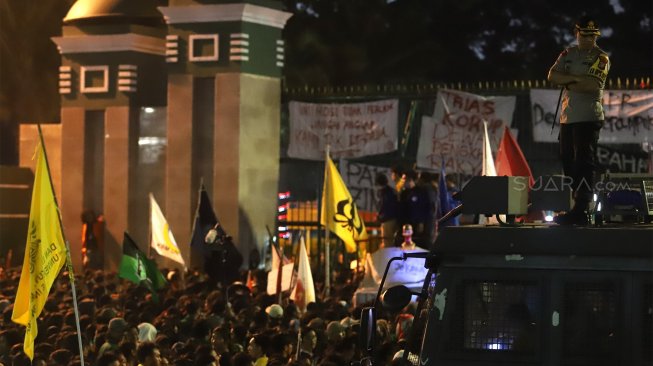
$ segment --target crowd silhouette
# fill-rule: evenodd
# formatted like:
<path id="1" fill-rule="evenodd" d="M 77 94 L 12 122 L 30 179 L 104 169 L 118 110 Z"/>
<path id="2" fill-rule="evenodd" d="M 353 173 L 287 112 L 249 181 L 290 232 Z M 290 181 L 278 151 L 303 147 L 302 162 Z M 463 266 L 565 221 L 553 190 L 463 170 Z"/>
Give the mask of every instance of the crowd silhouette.
<path id="1" fill-rule="evenodd" d="M 212 281 L 203 273 L 194 270 L 183 274 L 175 270 L 163 270 L 169 283 L 154 295 L 145 284 L 137 285 L 118 277 L 116 273 L 89 269 L 77 275 L 75 283 L 78 296 L 79 317 L 85 364 L 103 366 L 157 366 L 161 365 L 200 366 L 277 366 L 281 365 L 306 366 L 348 365 L 360 359 L 358 340 L 360 311 L 365 304 L 352 305 L 352 298 L 360 279 L 355 276 L 334 285 L 329 296 L 309 304 L 303 314 L 285 293 L 281 304 L 276 304 L 278 296 L 266 294 L 266 272 L 254 271 L 255 284 L 248 287 L 238 280 L 228 286 Z M 70 279 L 63 270 L 55 283 L 38 321 L 39 332 L 35 342 L 35 354 L 32 365 L 79 366 L 80 360 Z M 23 352 L 24 328 L 12 322 L 11 317 L 21 271 L 13 268 L 0 270 L 0 364 L 6 366 L 30 366 L 30 360 Z M 415 308 L 410 306 L 397 313 L 380 312 L 377 327 L 380 364 L 389 365 L 399 360 L 398 352 L 405 341 Z M 241 271 L 239 280 L 244 280 L 248 273 Z M 315 287 L 323 289 L 323 283 L 317 282 Z"/>

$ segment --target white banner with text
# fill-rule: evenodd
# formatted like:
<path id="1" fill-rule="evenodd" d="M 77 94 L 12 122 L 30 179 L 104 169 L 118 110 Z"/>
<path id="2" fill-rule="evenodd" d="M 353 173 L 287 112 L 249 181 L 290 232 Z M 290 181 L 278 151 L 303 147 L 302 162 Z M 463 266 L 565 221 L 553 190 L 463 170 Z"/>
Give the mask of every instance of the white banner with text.
<path id="1" fill-rule="evenodd" d="M 604 90 L 603 103 L 605 118 L 605 123 L 600 135 L 599 143 L 636 143 L 653 142 L 653 90 Z M 552 133 L 552 127 L 560 91 L 549 89 L 531 89 L 530 94 L 533 131 L 534 142 L 545 142 L 558 143 L 558 128 Z M 559 123 L 559 114 L 556 123 Z"/>
<path id="2" fill-rule="evenodd" d="M 500 96 L 488 97 L 452 90 L 440 90 L 437 96 L 433 117 L 423 116 L 417 155 L 417 167 L 438 172 L 444 159 L 447 173 L 454 172 L 469 176 L 481 174 L 483 155 L 483 140 L 484 134 L 483 121 L 487 122 L 491 148 L 496 151 L 505 126 L 511 126 L 516 100 L 516 96 Z"/>
<path id="3" fill-rule="evenodd" d="M 352 158 L 388 153 L 396 150 L 398 145 L 397 131 L 398 119 L 398 99 L 371 102 L 344 104 L 321 104 L 292 101 L 289 104 L 290 128 L 290 138 L 288 150 L 288 157 L 313 160 L 324 160 L 325 148 L 329 144 L 331 159 Z"/>

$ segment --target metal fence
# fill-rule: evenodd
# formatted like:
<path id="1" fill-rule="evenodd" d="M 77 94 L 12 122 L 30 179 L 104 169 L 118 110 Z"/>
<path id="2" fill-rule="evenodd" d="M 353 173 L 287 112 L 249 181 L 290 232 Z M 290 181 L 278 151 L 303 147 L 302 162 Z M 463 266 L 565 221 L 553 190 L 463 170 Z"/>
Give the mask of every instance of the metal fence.
<path id="1" fill-rule="evenodd" d="M 421 96 L 434 95 L 440 89 L 452 89 L 473 92 L 513 92 L 521 90 L 528 90 L 534 88 L 558 88 L 546 80 L 539 80 L 513 80 L 491 81 L 461 82 L 440 82 L 377 84 L 373 85 L 369 84 L 330 86 L 293 86 L 283 85 L 283 95 L 286 100 L 309 98 L 360 98 L 392 95 L 396 97 Z M 653 89 L 650 75 L 641 77 L 627 78 L 618 77 L 607 79 L 606 84 L 606 89 Z"/>
<path id="2" fill-rule="evenodd" d="M 298 253 L 297 239 L 301 234 L 306 242 L 309 259 L 313 268 L 319 268 L 316 276 L 324 276 L 324 254 L 325 228 L 320 224 L 318 199 L 313 201 L 287 201 L 280 205 L 277 224 L 279 243 L 286 256 L 291 257 L 296 257 Z M 333 235 L 330 236 L 331 248 L 331 263 L 340 269 L 349 269 L 355 271 L 362 271 L 362 260 L 366 253 L 377 249 L 381 241 L 379 225 L 376 221 L 374 212 L 359 212 L 365 223 L 368 234 L 368 240 L 359 242 L 356 253 L 346 253 L 343 242 L 337 237 Z"/>

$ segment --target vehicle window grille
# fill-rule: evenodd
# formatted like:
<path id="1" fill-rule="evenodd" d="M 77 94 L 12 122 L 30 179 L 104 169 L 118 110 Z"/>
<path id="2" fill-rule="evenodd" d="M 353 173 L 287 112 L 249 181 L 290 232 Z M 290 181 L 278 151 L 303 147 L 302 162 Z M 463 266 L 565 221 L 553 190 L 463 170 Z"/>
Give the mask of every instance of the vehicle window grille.
<path id="1" fill-rule="evenodd" d="M 538 320 L 540 312 L 541 296 L 536 282 L 512 281 L 473 281 L 469 280 L 462 283 L 457 306 L 462 305 L 462 313 L 458 312 L 458 317 L 454 316 L 455 323 L 452 328 L 454 334 L 452 338 L 461 348 L 456 351 L 476 350 L 487 352 L 510 352 L 531 354 L 535 352 L 538 339 L 539 329 Z"/>
<path id="2" fill-rule="evenodd" d="M 564 292 L 564 314 L 561 320 L 563 325 L 563 357 L 571 362 L 575 359 L 584 360 L 588 359 L 610 361 L 609 355 L 617 355 L 617 341 L 616 328 L 618 323 L 617 314 L 617 291 L 613 283 L 567 283 Z"/>

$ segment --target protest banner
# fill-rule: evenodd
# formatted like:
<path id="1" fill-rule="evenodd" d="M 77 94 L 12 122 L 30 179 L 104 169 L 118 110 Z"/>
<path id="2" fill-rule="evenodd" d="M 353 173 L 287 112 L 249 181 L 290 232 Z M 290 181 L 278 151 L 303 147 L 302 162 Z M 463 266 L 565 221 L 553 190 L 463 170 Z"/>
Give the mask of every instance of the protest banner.
<path id="1" fill-rule="evenodd" d="M 360 283 L 353 297 L 353 301 L 356 306 L 374 300 L 377 294 L 386 266 L 391 258 L 396 257 L 400 257 L 405 253 L 400 247 L 389 247 L 379 249 L 375 252 L 366 254 L 364 278 Z M 415 291 L 421 289 L 428 270 L 421 260 L 408 260 L 406 261 L 395 261 L 390 264 L 384 285 L 384 289 L 399 285 L 403 285 Z M 418 247 L 411 252 L 425 252 L 426 250 Z"/>
<path id="2" fill-rule="evenodd" d="M 467 176 L 480 175 L 483 161 L 483 122 L 487 122 L 491 148 L 495 153 L 505 126 L 510 126 L 515 108 L 516 97 L 512 96 L 504 97 L 486 97 L 453 90 L 440 90 L 437 96 L 433 117 L 423 116 L 417 155 L 417 167 L 438 172 L 444 159 L 447 172 L 461 174 Z"/>
<path id="3" fill-rule="evenodd" d="M 386 174 L 390 182 L 391 172 L 390 168 L 369 165 L 351 162 L 344 159 L 340 161 L 339 168 L 342 177 L 352 196 L 359 210 L 374 212 L 378 212 L 378 205 L 375 186 L 375 178 L 378 173 Z"/>
<path id="4" fill-rule="evenodd" d="M 647 90 L 605 90 L 603 97 L 603 102 L 605 118 L 605 123 L 600 135 L 599 143 L 641 143 L 653 141 L 653 91 Z M 551 133 L 551 127 L 554 122 L 554 117 L 559 94 L 559 90 L 543 89 L 531 89 L 530 93 L 533 136 L 534 142 L 543 142 L 558 143 L 558 129 Z M 559 117 L 555 123 L 559 123 Z"/>
<path id="5" fill-rule="evenodd" d="M 649 167 L 650 163 L 648 154 L 644 151 L 634 152 L 625 151 L 621 149 L 617 149 L 604 145 L 597 145 L 597 161 L 600 166 L 613 173 L 633 173 L 640 174 L 649 172 Z"/>
<path id="6" fill-rule="evenodd" d="M 397 129 L 398 113 L 398 99 L 371 102 L 344 104 L 320 104 L 291 101 L 289 105 L 290 123 L 290 138 L 288 150 L 288 157 L 313 160 L 324 160 L 326 144 L 330 146 L 330 154 L 333 159 L 346 158 L 354 158 L 391 152 L 396 150 L 398 145 Z"/>

